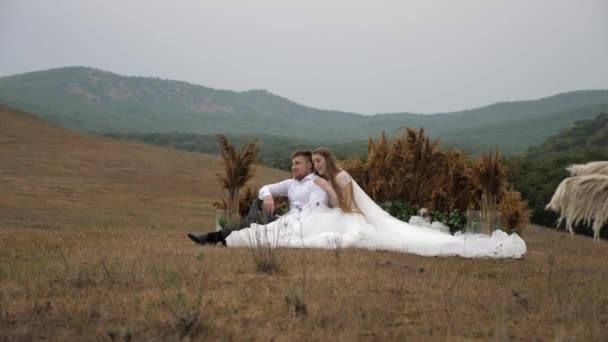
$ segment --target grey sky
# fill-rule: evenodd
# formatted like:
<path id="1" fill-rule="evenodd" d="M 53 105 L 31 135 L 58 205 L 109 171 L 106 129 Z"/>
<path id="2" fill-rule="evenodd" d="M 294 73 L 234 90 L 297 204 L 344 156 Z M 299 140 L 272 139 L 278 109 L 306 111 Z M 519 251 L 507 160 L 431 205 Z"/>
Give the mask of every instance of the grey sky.
<path id="1" fill-rule="evenodd" d="M 608 0 L 446 0 L 442 1 L 272 0 L 126 1 L 0 0 L 0 76 L 63 66 L 91 66 L 121 74 L 177 79 L 214 88 L 235 90 L 264 89 L 308 106 L 365 113 L 402 112 L 428 113 L 473 108 L 500 101 L 534 99 L 567 91 L 583 89 L 608 89 Z"/>

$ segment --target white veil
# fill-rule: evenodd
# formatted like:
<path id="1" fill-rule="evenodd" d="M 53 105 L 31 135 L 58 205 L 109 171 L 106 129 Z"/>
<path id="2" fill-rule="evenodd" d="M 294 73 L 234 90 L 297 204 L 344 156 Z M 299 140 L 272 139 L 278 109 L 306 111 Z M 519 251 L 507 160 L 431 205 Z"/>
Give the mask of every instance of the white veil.
<path id="1" fill-rule="evenodd" d="M 472 235 L 458 234 L 454 236 L 448 233 L 426 227 L 416 226 L 399 220 L 385 211 L 372 200 L 351 177 L 355 202 L 365 217 L 366 221 L 373 226 L 373 230 L 362 243 L 362 247 L 374 249 L 385 249 L 394 250 L 426 256 L 446 256 L 457 255 L 466 257 L 518 258 L 526 253 L 526 244 L 516 233 L 509 235 L 504 232 L 497 230 L 490 236 L 479 234 Z"/>

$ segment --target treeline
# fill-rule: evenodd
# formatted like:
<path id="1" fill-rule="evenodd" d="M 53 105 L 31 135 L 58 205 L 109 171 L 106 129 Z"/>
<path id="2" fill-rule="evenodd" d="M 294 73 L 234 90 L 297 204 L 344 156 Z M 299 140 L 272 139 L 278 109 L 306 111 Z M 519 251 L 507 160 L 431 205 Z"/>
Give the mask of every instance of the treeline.
<path id="1" fill-rule="evenodd" d="M 511 168 L 511 174 L 510 179 L 515 190 L 519 191 L 527 202 L 529 207 L 532 211 L 531 222 L 535 224 L 551 227 L 555 227 L 559 214 L 545 209 L 560 182 L 571 175 L 565 168 L 573 164 L 583 164 L 591 161 L 608 160 L 608 149 L 595 149 L 579 150 L 576 152 L 570 153 L 545 159 L 529 159 L 525 158 L 511 159 L 508 161 Z M 592 236 L 593 232 L 590 226 L 582 224 L 573 228 L 577 233 Z M 608 238 L 608 230 L 604 228 L 601 232 L 601 238 Z"/>
<path id="2" fill-rule="evenodd" d="M 321 146 L 331 148 L 339 159 L 351 159 L 357 157 L 365 158 L 367 154 L 367 141 L 363 140 L 340 144 L 331 144 L 317 143 L 311 140 L 270 135 L 244 135 L 224 134 L 235 146 L 241 146 L 249 142 L 256 142 L 260 149 L 258 156 L 258 163 L 271 167 L 290 171 L 291 163 L 289 157 L 293 151 L 301 149 L 311 150 Z M 108 133 L 104 136 L 118 139 L 138 142 L 189 151 L 215 154 L 219 154 L 216 135 L 177 133 Z"/>

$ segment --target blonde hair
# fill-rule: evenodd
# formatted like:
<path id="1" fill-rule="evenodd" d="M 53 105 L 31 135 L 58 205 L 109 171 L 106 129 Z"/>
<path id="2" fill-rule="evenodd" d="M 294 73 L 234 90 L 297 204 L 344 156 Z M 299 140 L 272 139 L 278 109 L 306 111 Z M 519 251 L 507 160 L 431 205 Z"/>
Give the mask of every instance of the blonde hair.
<path id="1" fill-rule="evenodd" d="M 315 174 L 328 180 L 336 193 L 337 194 L 339 207 L 345 212 L 351 212 L 356 211 L 346 202 L 344 191 L 352 191 L 352 184 L 348 184 L 351 186 L 351 189 L 342 189 L 342 187 L 338 185 L 336 178 L 337 174 L 344 170 L 338 165 L 337 159 L 332 151 L 327 148 L 323 147 L 319 147 L 312 152 L 312 156 L 316 154 L 322 156 L 325 161 L 325 175 L 319 175 L 315 169 Z"/>

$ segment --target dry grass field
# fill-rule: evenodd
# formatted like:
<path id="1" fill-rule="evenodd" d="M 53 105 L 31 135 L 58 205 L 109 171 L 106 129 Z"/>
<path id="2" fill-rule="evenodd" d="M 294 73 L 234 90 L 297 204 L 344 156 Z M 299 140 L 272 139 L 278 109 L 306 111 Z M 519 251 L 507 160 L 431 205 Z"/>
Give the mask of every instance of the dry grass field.
<path id="1" fill-rule="evenodd" d="M 182 151 L 114 140 L 102 137 L 81 135 L 45 122 L 31 115 L 0 106 L 0 225 L 5 226 L 49 228 L 72 226 L 93 226 L 130 227 L 134 225 L 191 228 L 214 224 L 215 211 L 211 204 L 225 196 L 219 187 L 215 174 L 221 171 L 220 157 L 216 156 Z M 252 185 L 256 187 L 289 176 L 284 172 L 259 166 Z"/>
<path id="2" fill-rule="evenodd" d="M 249 248 L 200 247 L 189 242 L 184 232 L 213 224 L 212 202 L 223 196 L 213 175 L 220 170 L 218 157 L 170 150 L 77 134 L 42 122 L 27 114 L 0 107 L 0 340 L 93 340 L 97 341 L 200 340 L 453 340 L 608 341 L 608 244 L 531 225 L 524 233 L 529 251 L 522 260 L 474 260 L 459 258 L 427 258 L 391 252 L 356 250 L 275 250 L 281 265 L 275 274 L 258 273 Z M 285 177 L 283 172 L 258 167 L 256 185 Z"/>

